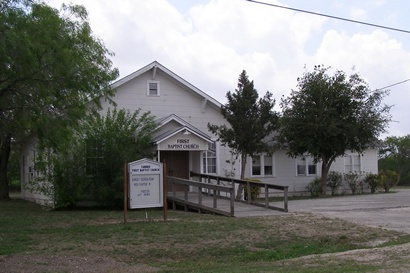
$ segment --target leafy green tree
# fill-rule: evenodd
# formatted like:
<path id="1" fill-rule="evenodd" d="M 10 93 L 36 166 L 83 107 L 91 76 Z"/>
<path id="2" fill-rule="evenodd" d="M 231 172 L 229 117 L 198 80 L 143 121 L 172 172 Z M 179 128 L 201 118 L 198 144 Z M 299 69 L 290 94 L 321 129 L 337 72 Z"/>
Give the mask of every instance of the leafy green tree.
<path id="1" fill-rule="evenodd" d="M 270 92 L 266 92 L 264 96 L 260 98 L 257 91 L 254 87 L 254 82 L 249 80 L 245 70 L 243 70 L 238 79 L 238 86 L 234 93 L 229 91 L 226 93 L 227 103 L 221 107 L 221 113 L 230 126 L 224 125 L 212 125 L 208 123 L 208 127 L 211 132 L 217 135 L 222 144 L 227 146 L 232 149 L 233 153 L 241 156 L 241 179 L 244 179 L 244 174 L 248 156 L 253 156 L 265 152 L 272 152 L 272 146 L 267 142 L 267 138 L 273 131 L 277 129 L 279 116 L 273 109 L 275 103 Z M 243 187 L 239 187 L 237 194 L 237 199 L 241 198 Z"/>
<path id="2" fill-rule="evenodd" d="M 398 174 L 394 171 L 388 170 L 384 170 L 379 173 L 380 184 L 381 183 L 386 193 L 389 192 L 392 187 L 397 185 L 398 179 Z"/>
<path id="3" fill-rule="evenodd" d="M 371 91 L 363 79 L 356 73 L 348 77 L 343 71 L 336 71 L 334 75 L 328 75 L 330 69 L 315 65 L 313 72 L 305 72 L 302 77 L 298 79 L 298 90 L 293 90 L 290 96 L 281 100 L 281 106 L 283 113 L 279 135 L 279 139 L 288 151 L 288 155 L 293 157 L 309 155 L 313 157 L 316 162 L 322 162 L 321 176 L 322 194 L 326 195 L 326 179 L 331 165 L 337 157 L 344 156 L 347 151 L 354 151 L 360 153 L 371 146 L 377 141 L 377 137 L 383 132 L 391 118 L 389 112 L 391 107 L 382 104 L 382 99 L 387 95 L 387 91 L 381 90 Z"/>
<path id="4" fill-rule="evenodd" d="M 410 135 L 400 137 L 392 136 L 386 138 L 383 142 L 382 147 L 379 151 L 379 154 L 383 157 L 380 161 L 380 167 L 386 170 L 392 170 L 396 172 L 398 176 L 398 181 L 405 185 L 405 179 L 409 177 L 410 169 Z M 390 169 L 389 166 L 389 161 L 390 163 Z"/>
<path id="5" fill-rule="evenodd" d="M 112 63 L 109 58 L 113 54 L 106 49 L 102 41 L 94 36 L 88 23 L 87 12 L 83 6 L 73 5 L 67 6 L 63 5 L 61 11 L 55 9 L 37 0 L 9 0 L 0 2 L 0 199 L 7 199 L 9 195 L 9 187 L 7 171 L 10 154 L 29 134 L 36 134 L 40 142 L 49 145 L 55 145 L 66 136 L 70 127 L 77 125 L 77 120 L 84 116 L 87 110 L 91 109 L 94 103 L 97 108 L 101 97 L 111 97 L 113 93 L 108 84 L 118 76 L 118 70 L 112 68 Z"/>
<path id="6" fill-rule="evenodd" d="M 153 154 L 152 147 L 152 139 L 151 135 L 157 126 L 149 112 L 142 113 L 138 110 L 131 114 L 129 111 L 121 110 L 108 111 L 107 116 L 98 116 L 90 122 L 87 122 L 84 135 L 86 143 L 87 157 L 87 175 L 90 177 L 92 197 L 97 203 L 111 206 L 120 207 L 123 201 L 123 161 L 130 162 L 146 157 L 152 158 Z"/>
<path id="7" fill-rule="evenodd" d="M 52 197 L 56 207 L 72 206 L 78 201 L 91 201 L 99 206 L 114 207 L 121 207 L 123 200 L 123 163 L 138 160 L 145 157 L 152 157 L 152 134 L 157 126 L 149 112 L 142 113 L 138 110 L 132 113 L 123 109 L 119 110 L 108 110 L 106 116 L 98 115 L 88 116 L 74 132 L 72 136 L 57 153 L 50 153 L 48 148 L 43 151 L 37 160 L 36 167 L 44 175 L 31 182 L 30 189 Z"/>

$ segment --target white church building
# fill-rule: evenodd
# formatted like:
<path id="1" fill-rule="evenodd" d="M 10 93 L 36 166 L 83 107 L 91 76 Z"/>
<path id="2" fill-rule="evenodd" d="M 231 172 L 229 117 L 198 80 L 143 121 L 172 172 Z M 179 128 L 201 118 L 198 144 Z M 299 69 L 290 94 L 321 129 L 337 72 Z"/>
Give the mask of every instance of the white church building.
<path id="1" fill-rule="evenodd" d="M 219 125 L 226 123 L 220 112 L 221 103 L 208 95 L 158 62 L 155 61 L 112 84 L 116 92 L 113 100 L 117 105 L 118 109 L 124 108 L 133 111 L 139 109 L 143 112 L 150 111 L 158 123 L 158 128 L 153 137 L 153 145 L 156 152 L 154 160 L 163 162 L 165 159 L 167 175 L 189 179 L 190 170 L 197 173 L 207 173 L 220 176 L 238 178 L 240 174 L 240 163 L 227 147 L 222 146 L 208 129 L 208 123 Z M 289 194 L 304 192 L 306 187 L 316 176 L 320 176 L 321 164 L 315 164 L 310 157 L 291 158 L 286 155 L 286 151 L 280 150 L 271 155 L 262 155 L 249 159 L 245 172 L 246 177 L 258 179 L 262 182 L 285 186 L 289 186 Z M 377 149 L 371 149 L 362 154 L 350 153 L 337 159 L 333 164 L 331 169 L 343 173 L 354 171 L 366 173 L 378 173 Z M 42 202 L 44 197 L 27 191 L 24 186 L 30 178 L 36 175 L 33 166 L 35 151 L 30 144 L 23 149 L 21 164 L 22 198 Z M 104 102 L 102 112 L 113 106 Z"/>

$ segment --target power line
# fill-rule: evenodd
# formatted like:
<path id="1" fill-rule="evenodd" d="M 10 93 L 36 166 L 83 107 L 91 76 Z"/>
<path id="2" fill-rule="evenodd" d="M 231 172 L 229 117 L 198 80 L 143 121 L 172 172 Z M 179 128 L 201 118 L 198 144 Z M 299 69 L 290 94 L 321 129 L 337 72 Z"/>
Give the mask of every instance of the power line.
<path id="1" fill-rule="evenodd" d="M 368 23 L 360 21 L 345 18 L 329 15 L 324 14 L 315 12 L 288 7 L 278 5 L 274 4 L 251 0 L 244 0 L 253 3 L 265 5 L 279 8 L 286 9 L 299 12 L 306 13 L 319 16 L 340 20 L 370 26 L 394 31 L 403 32 L 409 34 L 410 34 L 410 31 L 406 30 L 389 27 L 375 24 Z"/>
<path id="2" fill-rule="evenodd" d="M 410 81 L 410 79 L 406 79 L 406 80 L 392 84 L 375 90 L 373 91 L 385 89 L 391 87 L 401 84 L 405 83 L 406 82 Z"/>

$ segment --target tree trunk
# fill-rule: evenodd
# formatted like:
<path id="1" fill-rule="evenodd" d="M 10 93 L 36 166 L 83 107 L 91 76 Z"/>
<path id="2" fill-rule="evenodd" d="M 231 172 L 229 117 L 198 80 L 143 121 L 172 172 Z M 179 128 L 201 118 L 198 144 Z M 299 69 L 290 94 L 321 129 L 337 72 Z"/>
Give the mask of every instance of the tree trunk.
<path id="1" fill-rule="evenodd" d="M 321 194 L 322 196 L 326 196 L 327 187 L 326 182 L 327 177 L 331 164 L 329 164 L 329 159 L 328 159 L 324 157 L 323 159 L 321 171 L 321 184 L 322 190 Z"/>
<path id="2" fill-rule="evenodd" d="M 247 160 L 247 155 L 241 154 L 241 170 L 240 179 L 243 180 L 244 178 L 245 171 Z M 244 185 L 243 184 L 239 184 L 236 195 L 236 199 L 239 200 L 243 199 L 242 198 L 242 194 L 244 189 Z"/>
<path id="3" fill-rule="evenodd" d="M 11 148 L 11 136 L 7 135 L 5 139 L 1 141 L 0 154 L 0 199 L 9 199 L 9 185 L 7 173 L 8 169 L 8 165 Z"/>

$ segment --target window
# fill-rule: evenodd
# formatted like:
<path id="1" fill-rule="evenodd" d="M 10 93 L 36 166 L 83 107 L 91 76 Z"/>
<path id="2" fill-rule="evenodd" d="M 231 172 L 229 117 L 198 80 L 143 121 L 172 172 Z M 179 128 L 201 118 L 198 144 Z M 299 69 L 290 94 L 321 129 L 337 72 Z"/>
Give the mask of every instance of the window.
<path id="1" fill-rule="evenodd" d="M 264 169 L 264 173 L 265 177 L 267 175 L 273 175 L 273 160 L 272 156 L 264 156 L 264 165 L 263 163 Z"/>
<path id="2" fill-rule="evenodd" d="M 274 161 L 273 156 L 263 155 L 259 155 L 261 156 L 256 156 L 251 158 L 251 163 L 252 176 L 273 176 L 274 174 Z"/>
<path id="3" fill-rule="evenodd" d="M 202 153 L 202 163 L 203 173 L 211 174 L 215 174 L 217 173 L 216 158 L 216 143 L 214 142 L 209 142 L 208 145 L 208 151 Z"/>
<path id="4" fill-rule="evenodd" d="M 212 174 L 216 174 L 217 170 L 216 169 L 216 155 L 214 152 L 210 151 L 205 151 L 207 152 L 203 152 L 203 173 Z"/>
<path id="5" fill-rule="evenodd" d="M 256 156 L 258 157 L 253 157 L 252 160 L 252 175 L 255 176 L 260 176 L 261 174 L 261 160 L 260 156 Z"/>
<path id="6" fill-rule="evenodd" d="M 296 167 L 298 176 L 315 175 L 317 174 L 317 164 L 315 164 L 313 158 L 309 157 L 302 157 L 297 159 Z"/>
<path id="7" fill-rule="evenodd" d="M 102 144 L 92 141 L 87 141 L 86 144 L 86 174 L 90 176 L 94 176 L 98 175 L 98 171 L 99 167 L 102 162 L 103 158 L 103 150 L 104 148 Z"/>
<path id="8" fill-rule="evenodd" d="M 356 154 L 358 155 L 346 155 L 345 158 L 345 171 L 346 173 L 355 172 L 360 173 L 361 169 L 361 160 L 360 155 Z"/>
<path id="9" fill-rule="evenodd" d="M 147 95 L 150 96 L 159 96 L 160 92 L 159 94 L 159 82 L 155 81 L 150 81 L 148 82 L 148 86 Z"/>

